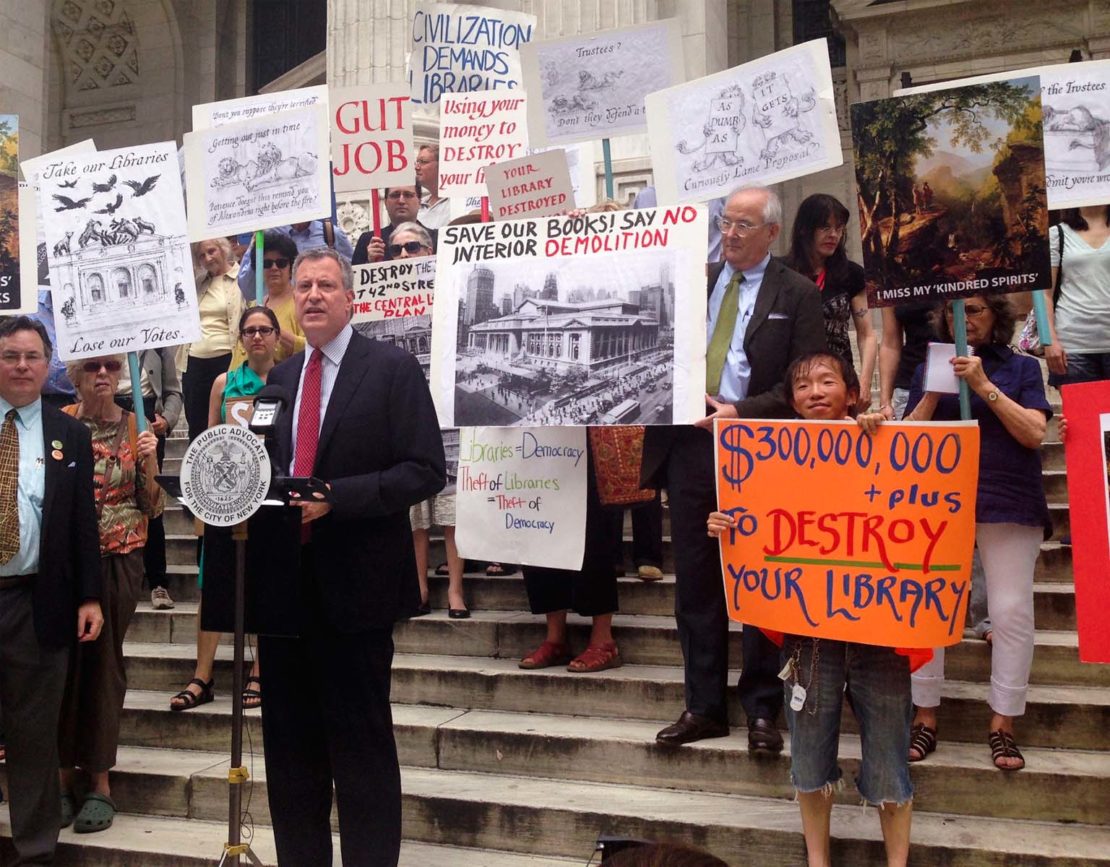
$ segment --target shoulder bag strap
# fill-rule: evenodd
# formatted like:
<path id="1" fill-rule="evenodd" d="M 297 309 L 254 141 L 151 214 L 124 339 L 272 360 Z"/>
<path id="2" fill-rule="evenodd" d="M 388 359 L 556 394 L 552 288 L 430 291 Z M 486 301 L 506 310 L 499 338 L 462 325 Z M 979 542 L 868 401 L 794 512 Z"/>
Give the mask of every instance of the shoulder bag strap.
<path id="1" fill-rule="evenodd" d="M 104 482 L 96 492 L 96 511 L 98 522 L 103 511 L 106 492 L 113 468 L 119 459 L 119 451 L 125 434 L 129 429 L 131 421 L 129 412 L 123 411 L 111 452 L 105 463 Z"/>
<path id="2" fill-rule="evenodd" d="M 1061 295 L 1063 267 L 1064 233 L 1064 223 L 1060 222 L 1057 226 L 1058 230 L 1058 259 L 1059 263 L 1055 282 L 1053 288 L 1053 302 L 1054 308 L 1058 303 Z"/>

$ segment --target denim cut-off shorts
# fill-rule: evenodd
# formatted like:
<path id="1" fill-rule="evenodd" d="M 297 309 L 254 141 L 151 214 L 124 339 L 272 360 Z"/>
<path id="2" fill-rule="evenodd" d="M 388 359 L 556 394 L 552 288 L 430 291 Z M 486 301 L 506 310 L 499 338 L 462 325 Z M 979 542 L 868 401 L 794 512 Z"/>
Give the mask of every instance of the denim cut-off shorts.
<path id="1" fill-rule="evenodd" d="M 845 691 L 859 727 L 862 744 L 862 762 L 856 782 L 861 796 L 868 804 L 904 803 L 912 799 L 913 789 L 909 774 L 908 755 L 913 712 L 909 660 L 890 648 L 787 635 L 783 647 L 783 663 L 792 658 L 799 643 L 803 646 L 795 674 L 807 691 L 804 709 L 796 712 L 790 709 L 793 679 L 784 682 L 786 716 L 791 736 L 791 779 L 796 792 L 832 791 L 843 775 L 838 763 L 838 744 Z M 813 685 L 809 681 L 815 642 L 819 647 Z"/>

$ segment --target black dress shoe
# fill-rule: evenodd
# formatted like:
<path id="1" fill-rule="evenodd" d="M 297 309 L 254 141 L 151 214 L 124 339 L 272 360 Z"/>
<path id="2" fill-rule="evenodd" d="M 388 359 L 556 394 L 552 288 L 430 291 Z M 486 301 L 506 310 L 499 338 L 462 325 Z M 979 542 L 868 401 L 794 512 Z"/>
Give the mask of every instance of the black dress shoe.
<path id="1" fill-rule="evenodd" d="M 424 602 L 417 608 L 415 612 L 410 615 L 411 618 L 426 616 L 432 613 L 430 602 Z"/>
<path id="2" fill-rule="evenodd" d="M 748 726 L 748 737 L 749 751 L 756 754 L 777 755 L 782 751 L 784 743 L 782 735 L 771 720 L 760 718 L 750 719 Z"/>
<path id="3" fill-rule="evenodd" d="M 469 619 L 471 616 L 469 609 L 464 607 L 460 609 L 450 608 L 448 610 L 448 617 L 451 619 Z"/>
<path id="4" fill-rule="evenodd" d="M 660 731 L 655 738 L 658 744 L 670 746 L 677 746 L 704 739 L 723 737 L 729 735 L 729 728 L 727 724 L 708 717 L 684 711 L 676 722 Z"/>

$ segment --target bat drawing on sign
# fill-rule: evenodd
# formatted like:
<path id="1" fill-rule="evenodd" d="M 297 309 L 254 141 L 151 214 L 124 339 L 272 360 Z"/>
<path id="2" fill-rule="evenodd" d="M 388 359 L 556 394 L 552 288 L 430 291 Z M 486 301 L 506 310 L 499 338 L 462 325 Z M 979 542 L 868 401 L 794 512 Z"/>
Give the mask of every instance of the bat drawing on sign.
<path id="1" fill-rule="evenodd" d="M 117 176 L 113 173 L 106 183 L 102 184 L 94 182 L 92 186 L 94 192 L 103 193 L 111 192 L 115 187 L 117 180 Z"/>
<path id="2" fill-rule="evenodd" d="M 63 181 L 59 182 L 59 186 L 63 188 L 72 188 L 76 187 L 77 180 L 75 179 L 71 181 Z"/>
<path id="3" fill-rule="evenodd" d="M 98 209 L 94 210 L 94 213 L 113 215 L 123 203 L 122 194 L 117 193 L 114 203 L 109 203 L 102 209 Z"/>
<path id="4" fill-rule="evenodd" d="M 66 210 L 79 209 L 83 209 L 92 197 L 88 197 L 77 200 L 74 200 L 62 195 L 56 194 L 52 194 L 52 198 L 59 202 L 61 206 L 55 208 L 55 212 L 61 212 Z"/>
<path id="5" fill-rule="evenodd" d="M 133 195 L 135 197 L 143 196 L 153 188 L 161 175 L 157 175 L 146 178 L 142 183 L 126 179 L 123 183 L 132 189 Z"/>

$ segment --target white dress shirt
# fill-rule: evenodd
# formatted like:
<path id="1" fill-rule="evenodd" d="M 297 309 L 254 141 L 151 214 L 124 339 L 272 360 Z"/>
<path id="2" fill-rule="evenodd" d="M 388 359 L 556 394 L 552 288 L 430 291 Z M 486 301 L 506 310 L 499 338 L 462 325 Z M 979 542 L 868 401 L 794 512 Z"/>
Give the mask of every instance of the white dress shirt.
<path id="1" fill-rule="evenodd" d="M 751 366 L 744 349 L 744 341 L 747 328 L 753 314 L 756 299 L 767 267 L 771 258 L 769 254 L 753 268 L 742 271 L 744 279 L 740 284 L 737 298 L 738 308 L 736 323 L 720 380 L 720 391 L 716 398 L 732 404 L 746 399 L 751 377 Z M 707 322 L 707 343 L 712 340 L 716 323 L 727 287 L 735 271 L 726 260 L 709 299 Z"/>
<path id="2" fill-rule="evenodd" d="M 311 346 L 307 346 L 295 398 L 292 432 L 292 450 L 289 471 L 292 475 L 295 461 L 298 432 L 299 416 L 305 373 L 313 352 L 322 352 L 320 412 L 319 416 L 321 428 L 325 418 L 330 399 L 339 370 L 340 365 L 349 345 L 353 332 L 352 327 L 348 322 L 335 338 L 318 349 Z"/>

